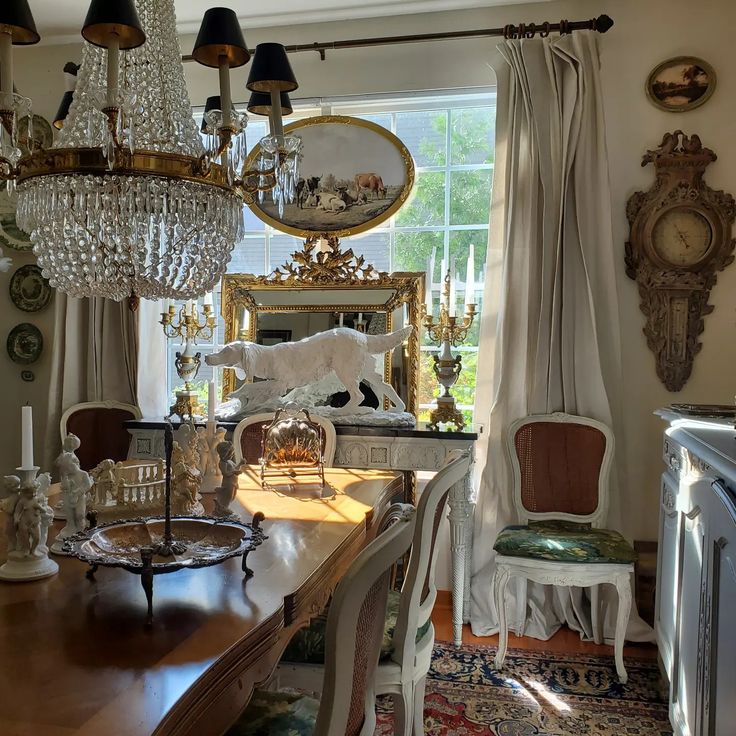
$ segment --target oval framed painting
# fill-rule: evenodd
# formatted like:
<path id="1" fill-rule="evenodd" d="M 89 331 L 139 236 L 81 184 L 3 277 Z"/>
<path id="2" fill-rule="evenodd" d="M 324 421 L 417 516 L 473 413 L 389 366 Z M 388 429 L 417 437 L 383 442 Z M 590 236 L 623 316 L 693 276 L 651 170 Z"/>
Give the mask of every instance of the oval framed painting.
<path id="1" fill-rule="evenodd" d="M 711 65 L 698 57 L 680 56 L 661 62 L 649 75 L 646 84 L 646 93 L 651 102 L 660 109 L 671 112 L 681 112 L 691 110 L 705 103 L 713 93 L 716 85 L 716 74 Z"/>
<path id="2" fill-rule="evenodd" d="M 368 231 L 389 219 L 407 200 L 414 184 L 415 170 L 412 156 L 404 144 L 388 130 L 372 122 L 345 116 L 319 116 L 298 121 L 285 127 L 283 132 L 302 138 L 302 149 L 299 167 L 300 176 L 294 203 L 286 204 L 281 217 L 269 193 L 264 194 L 263 201 L 249 205 L 255 215 L 278 230 L 303 238 L 326 235 L 344 237 Z M 255 168 L 261 152 L 258 144 L 249 156 L 248 168 Z"/>

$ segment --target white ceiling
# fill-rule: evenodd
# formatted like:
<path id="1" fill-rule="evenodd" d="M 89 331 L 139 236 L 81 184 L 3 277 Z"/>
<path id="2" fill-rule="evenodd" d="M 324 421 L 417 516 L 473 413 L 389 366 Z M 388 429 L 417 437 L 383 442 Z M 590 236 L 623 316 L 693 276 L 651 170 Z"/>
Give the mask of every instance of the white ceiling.
<path id="1" fill-rule="evenodd" d="M 486 7 L 522 3 L 530 0 L 262 0 L 258 1 L 226 0 L 175 0 L 179 31 L 183 33 L 193 33 L 197 31 L 202 17 L 207 8 L 218 4 L 232 8 L 237 12 L 244 29 L 258 27 L 379 17 L 437 11 Z M 63 43 L 77 40 L 88 8 L 88 0 L 30 0 L 30 5 L 43 43 Z"/>

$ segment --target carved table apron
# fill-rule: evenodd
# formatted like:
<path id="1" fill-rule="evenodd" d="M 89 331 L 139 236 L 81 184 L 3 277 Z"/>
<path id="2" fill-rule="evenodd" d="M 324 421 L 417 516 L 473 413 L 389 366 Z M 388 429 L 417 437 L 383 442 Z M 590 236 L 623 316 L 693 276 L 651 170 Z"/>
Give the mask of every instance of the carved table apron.
<path id="1" fill-rule="evenodd" d="M 269 539 L 248 557 L 255 576 L 245 582 L 238 558 L 214 567 L 176 572 L 157 580 L 153 628 L 144 627 L 146 602 L 137 577 L 120 569 L 99 569 L 94 582 L 85 578 L 86 565 L 73 558 L 58 558 L 60 574 L 36 582 L 0 585 L 0 733 L 4 736 L 97 736 L 108 733 L 117 736 L 220 736 L 246 705 L 254 687 L 271 676 L 291 635 L 321 609 L 344 572 L 365 543 L 367 528 L 402 490 L 402 476 L 386 471 L 327 469 L 325 478 L 335 491 L 334 499 L 312 499 L 320 490 L 297 480 L 291 492 L 262 491 L 255 468 L 248 468 L 240 477 L 238 496 L 231 506 L 241 519 L 248 520 L 257 510 L 266 513 L 263 528 Z M 0 562 L 5 557 L 4 531 L 0 531 Z M 55 522 L 51 539 L 63 524 Z"/>
<path id="2" fill-rule="evenodd" d="M 337 441 L 334 467 L 369 468 L 402 471 L 408 481 L 406 487 L 414 488 L 414 471 L 438 471 L 448 455 L 453 449 L 472 450 L 478 434 L 470 432 L 442 432 L 374 427 L 336 426 Z M 453 640 L 457 647 L 462 643 L 462 624 L 469 621 L 470 592 L 469 588 L 472 535 L 472 520 L 475 504 L 475 497 L 472 486 L 472 468 L 465 482 L 452 489 L 448 500 L 452 559 Z M 132 437 L 129 453 L 129 458 L 155 458 L 163 456 L 163 424 L 160 420 L 133 420 L 125 423 Z M 217 422 L 231 433 L 237 423 L 231 422 Z M 414 502 L 411 495 L 406 501 Z"/>

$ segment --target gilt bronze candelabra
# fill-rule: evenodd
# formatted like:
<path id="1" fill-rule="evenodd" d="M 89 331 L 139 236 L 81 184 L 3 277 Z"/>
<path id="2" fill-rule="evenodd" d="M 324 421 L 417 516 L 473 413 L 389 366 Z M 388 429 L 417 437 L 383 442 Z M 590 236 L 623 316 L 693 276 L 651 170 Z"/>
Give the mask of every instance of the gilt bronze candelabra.
<path id="1" fill-rule="evenodd" d="M 197 305 L 190 301 L 179 308 L 178 315 L 175 304 L 170 304 L 167 310 L 161 313 L 161 324 L 167 338 L 180 337 L 184 346 L 184 350 L 176 353 L 175 365 L 178 377 L 184 381 L 184 387 L 176 390 L 175 394 L 176 398 L 175 403 L 170 408 L 170 415 L 176 415 L 183 419 L 202 415 L 202 410 L 198 400 L 197 393 L 192 384 L 198 373 L 201 363 L 201 353 L 193 350 L 198 338 L 208 340 L 213 338 L 216 320 L 211 303 L 205 303 L 202 307 L 201 323 Z"/>
<path id="2" fill-rule="evenodd" d="M 437 344 L 441 350 L 433 356 L 433 370 L 438 381 L 444 392 L 436 399 L 437 407 L 431 411 L 428 429 L 437 431 L 440 423 L 453 424 L 459 432 L 465 425 L 464 417 L 456 405 L 456 398 L 450 394 L 450 389 L 456 382 L 462 370 L 461 354 L 453 356 L 451 350 L 452 345 L 456 347 L 464 342 L 475 318 L 475 303 L 465 303 L 466 314 L 459 320 L 453 313 L 455 305 L 451 305 L 451 276 L 449 270 L 444 279 L 438 321 L 435 322 L 433 315 L 427 312 L 426 305 L 423 310 L 423 324 L 431 341 Z"/>

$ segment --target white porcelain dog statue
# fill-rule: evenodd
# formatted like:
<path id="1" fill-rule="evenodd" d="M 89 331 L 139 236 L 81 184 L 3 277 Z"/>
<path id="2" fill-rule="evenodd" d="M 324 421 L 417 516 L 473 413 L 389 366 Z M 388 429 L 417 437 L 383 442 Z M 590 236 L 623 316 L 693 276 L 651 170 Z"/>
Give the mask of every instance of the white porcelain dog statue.
<path id="1" fill-rule="evenodd" d="M 391 412 L 404 412 L 405 404 L 390 384 L 386 383 L 376 367 L 375 357 L 401 345 L 413 332 L 413 327 L 409 326 L 392 333 L 383 335 L 369 335 L 350 328 L 334 328 L 294 342 L 267 346 L 241 341 L 230 343 L 216 353 L 206 356 L 207 365 L 235 367 L 237 377 L 242 380 L 247 377 L 266 379 L 257 383 L 245 384 L 229 395 L 246 403 L 253 396 L 282 396 L 290 390 L 316 382 L 333 372 L 349 393 L 350 398 L 347 404 L 334 412 L 345 415 L 360 413 L 365 408 L 359 408 L 363 397 L 359 387 L 361 380 L 369 384 L 379 398 L 386 395 L 393 405 Z"/>

